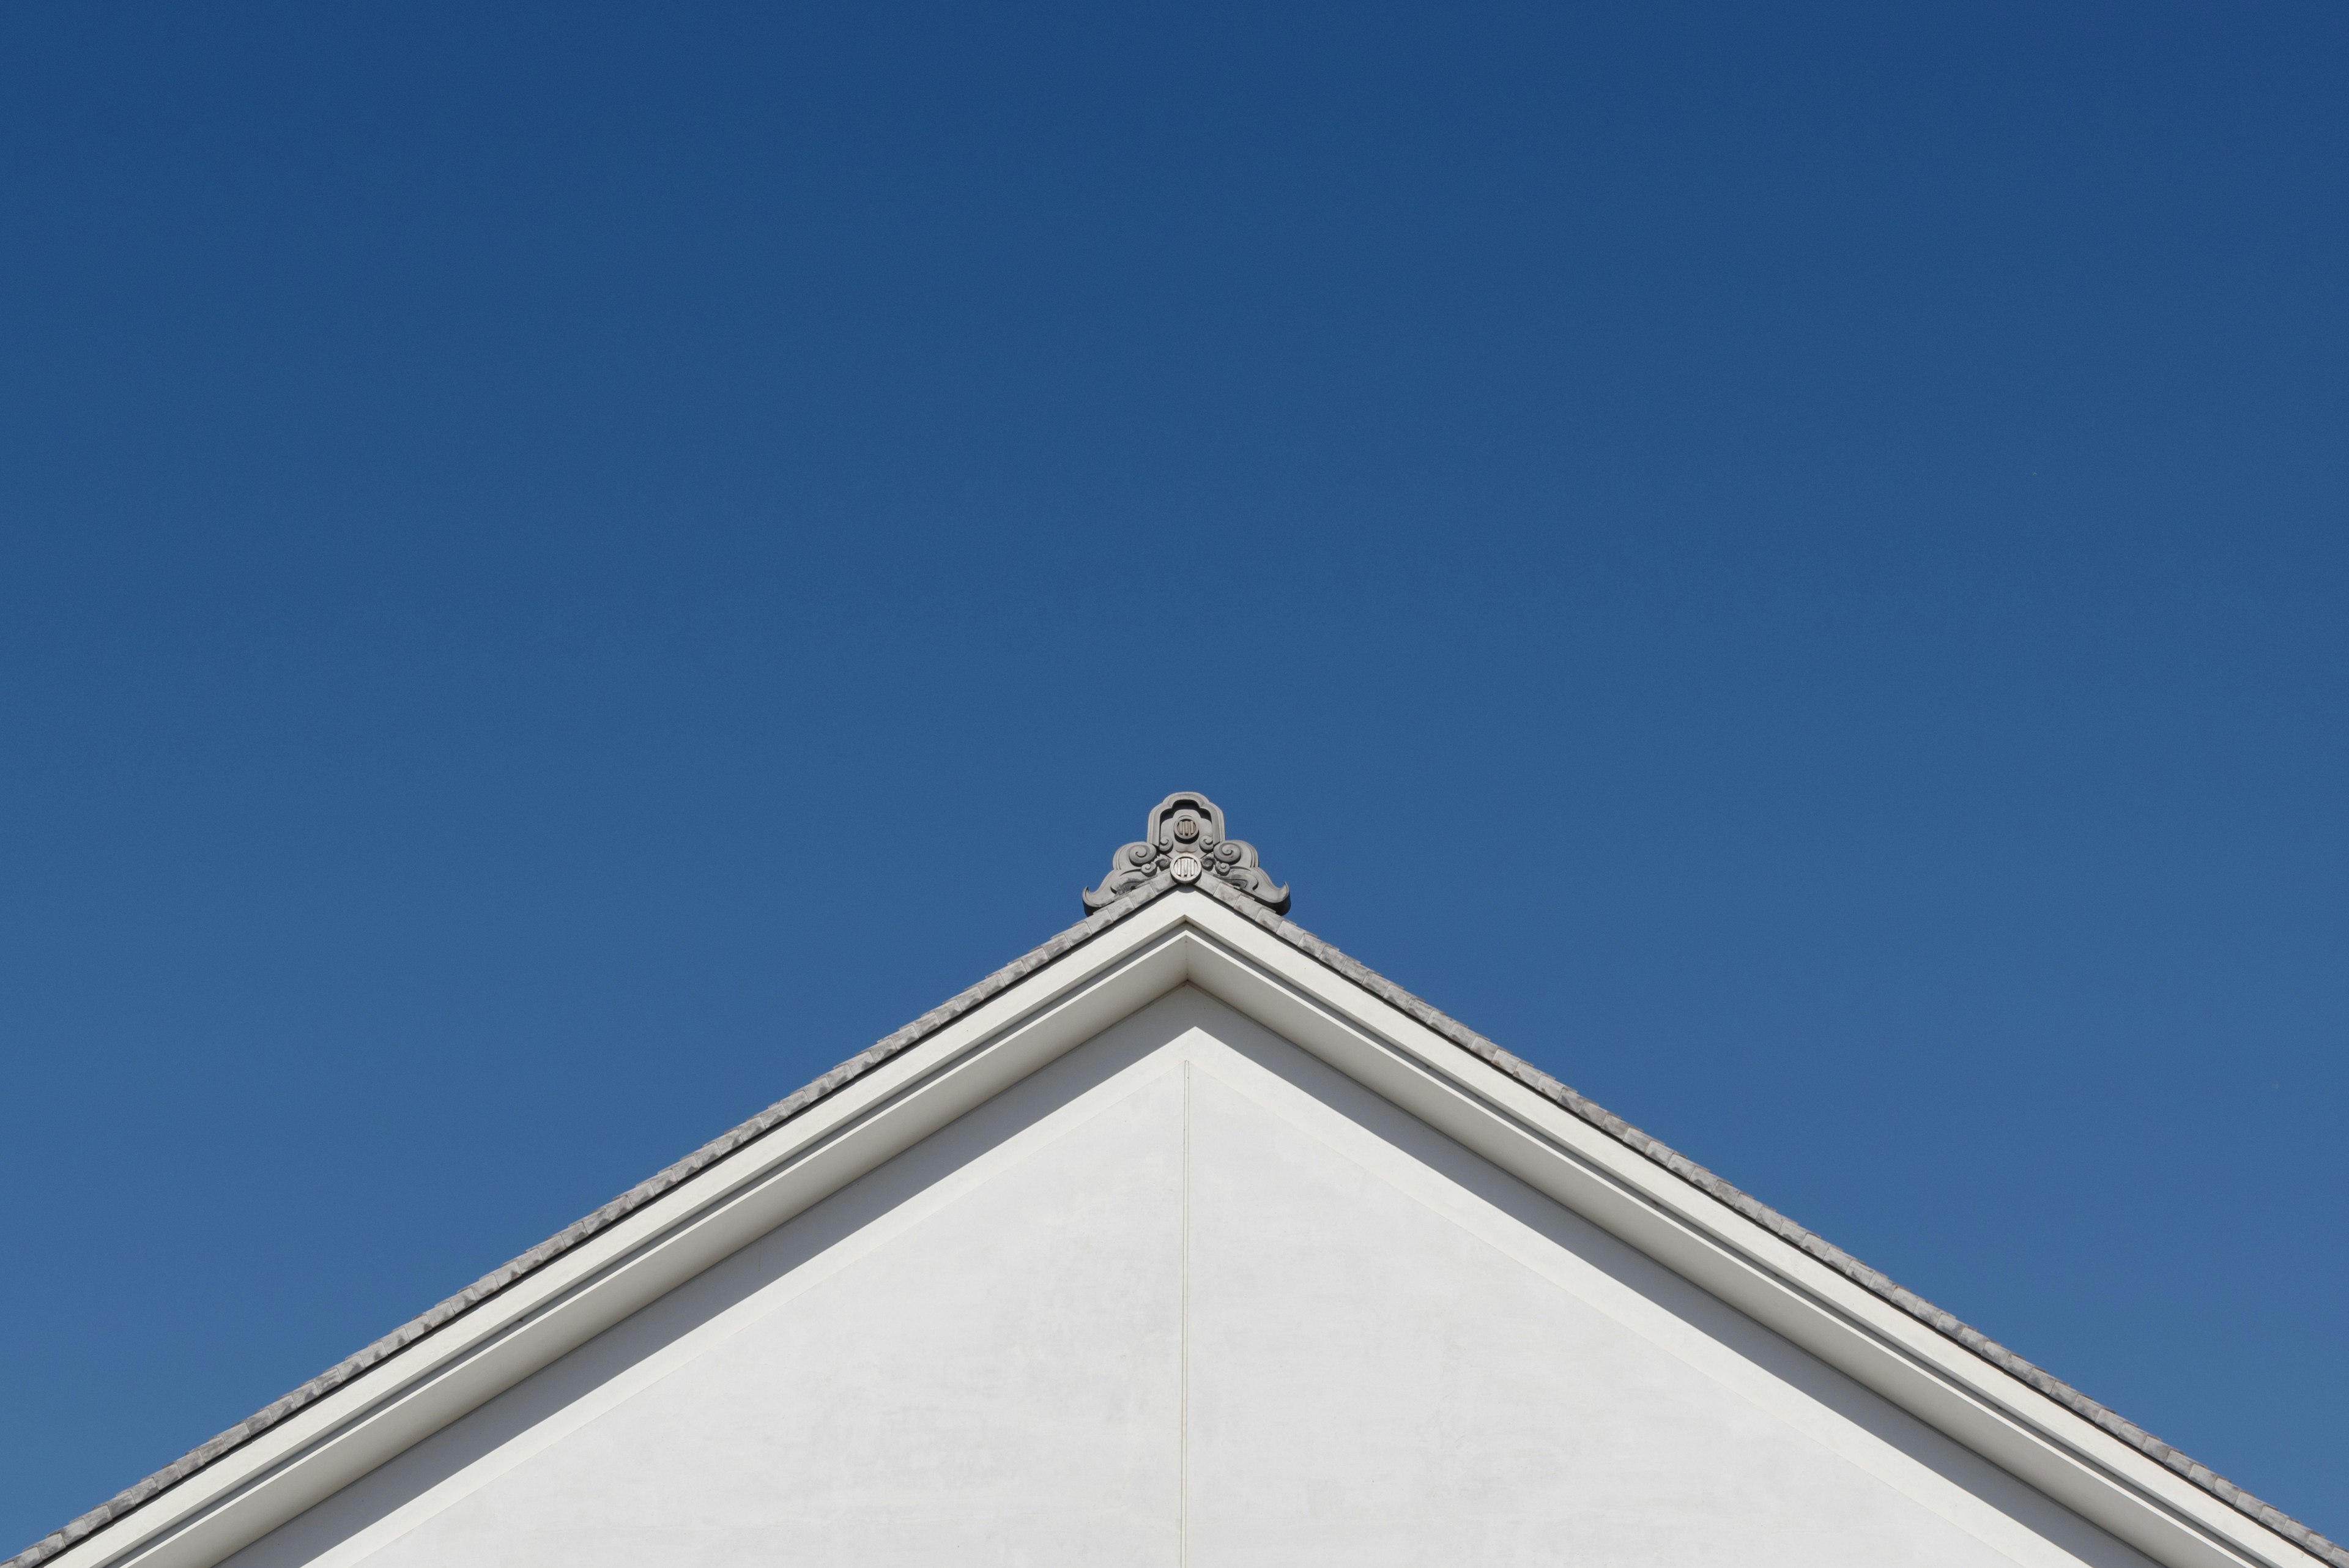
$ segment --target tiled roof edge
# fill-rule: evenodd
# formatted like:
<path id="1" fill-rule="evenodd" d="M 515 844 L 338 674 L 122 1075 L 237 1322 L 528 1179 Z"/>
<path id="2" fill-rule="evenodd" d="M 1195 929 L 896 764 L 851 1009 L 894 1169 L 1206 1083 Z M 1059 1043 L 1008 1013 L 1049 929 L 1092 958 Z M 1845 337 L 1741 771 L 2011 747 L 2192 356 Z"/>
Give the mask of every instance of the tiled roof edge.
<path id="1" fill-rule="evenodd" d="M 5 1561 L 0 1568 L 33 1568 L 139 1509 L 294 1415 L 460 1316 L 686 1180 L 793 1118 L 1174 888 L 1163 874 L 1059 934 L 373 1343 Z M 2349 1568 L 2349 1551 L 2253 1495 L 1696 1163 L 1260 903 L 1210 881 L 1196 888 L 1506 1075 L 1964 1347 L 1992 1366 L 2090 1421 L 2267 1529 L 2337 1568 Z"/>
<path id="2" fill-rule="evenodd" d="M 592 1212 L 130 1487 L 7 1559 L 0 1568 L 33 1568 L 151 1501 L 289 1417 L 450 1324 L 683 1182 L 794 1118 L 1032 973 L 1118 923 L 1175 886 L 1163 873 L 1102 908 Z"/>
<path id="3" fill-rule="evenodd" d="M 1202 882 L 1200 890 L 1520 1083 L 1973 1353 L 1979 1357 L 2116 1437 L 2265 1528 L 2337 1568 L 2349 1568 L 2349 1550 L 2255 1496 L 1869 1266 L 1381 975 L 1288 919 L 1218 886 Z"/>

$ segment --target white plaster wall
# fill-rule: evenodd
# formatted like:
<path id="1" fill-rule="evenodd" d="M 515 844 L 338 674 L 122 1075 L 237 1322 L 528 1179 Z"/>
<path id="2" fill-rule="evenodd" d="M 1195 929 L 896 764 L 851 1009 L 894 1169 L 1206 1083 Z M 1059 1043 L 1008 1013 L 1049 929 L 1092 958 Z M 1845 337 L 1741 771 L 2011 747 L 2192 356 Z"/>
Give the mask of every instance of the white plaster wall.
<path id="1" fill-rule="evenodd" d="M 1477 1563 L 1891 1565 L 2141 1568 L 2146 1560 L 1218 1002 L 1188 989 L 1162 1000 L 231 1560 L 242 1568 L 835 1563 Z"/>

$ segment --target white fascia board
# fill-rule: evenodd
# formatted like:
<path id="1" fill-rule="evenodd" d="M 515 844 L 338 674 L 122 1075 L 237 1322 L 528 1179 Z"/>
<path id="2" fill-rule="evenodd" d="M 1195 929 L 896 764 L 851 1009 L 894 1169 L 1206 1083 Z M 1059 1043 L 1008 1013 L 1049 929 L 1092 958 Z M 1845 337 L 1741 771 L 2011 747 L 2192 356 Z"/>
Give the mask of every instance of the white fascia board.
<path id="1" fill-rule="evenodd" d="M 2320 1560 L 1889 1303 L 1268 932 L 1203 896 L 1181 898 L 1198 940 L 1185 945 L 1189 980 L 1936 1428 L 2171 1568 L 2327 1568 Z"/>
<path id="2" fill-rule="evenodd" d="M 1200 986 L 2171 1568 L 2328 1568 L 2313 1557 L 1288 943 L 1198 893 L 1167 893 L 779 1127 L 53 1558 L 44 1568 L 208 1568 L 1150 1002 L 1187 981 Z"/>
<path id="3" fill-rule="evenodd" d="M 1160 898 L 812 1106 L 171 1488 L 54 1556 L 44 1568 L 209 1568 L 979 1104 L 1185 981 L 1187 965 L 1180 932 L 1190 899 Z"/>

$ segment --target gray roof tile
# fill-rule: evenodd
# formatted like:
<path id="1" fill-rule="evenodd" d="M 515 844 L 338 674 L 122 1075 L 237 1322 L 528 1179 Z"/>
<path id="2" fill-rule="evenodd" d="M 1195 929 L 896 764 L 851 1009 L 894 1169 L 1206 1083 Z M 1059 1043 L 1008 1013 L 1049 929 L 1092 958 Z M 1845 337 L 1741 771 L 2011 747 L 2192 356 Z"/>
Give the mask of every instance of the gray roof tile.
<path id="1" fill-rule="evenodd" d="M 776 1128 L 1178 886 L 1162 871 L 1120 895 L 1061 933 L 361 1350 L 7 1560 L 0 1568 L 35 1568 L 459 1317 L 698 1173 Z M 1190 889 L 1217 901 L 1760 1226 L 2186 1479 L 2272 1532 L 2338 1568 L 2349 1568 L 2349 1551 L 2261 1501 L 1747 1194 L 1284 918 L 1257 898 L 1207 877 Z"/>

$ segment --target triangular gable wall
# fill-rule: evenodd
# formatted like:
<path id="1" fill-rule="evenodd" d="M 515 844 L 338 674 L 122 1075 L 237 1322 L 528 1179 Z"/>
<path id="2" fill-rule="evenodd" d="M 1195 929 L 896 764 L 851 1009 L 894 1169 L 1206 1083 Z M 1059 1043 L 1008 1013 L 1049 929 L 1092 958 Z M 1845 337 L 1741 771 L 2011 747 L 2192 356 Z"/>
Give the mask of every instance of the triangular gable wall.
<path id="1" fill-rule="evenodd" d="M 159 1478 L 15 1561 L 95 1568 L 633 1561 L 1422 1562 L 1437 1553 L 1514 1562 L 2274 1564 L 2349 1563 L 2338 1548 L 2208 1477 L 2045 1376 L 2041 1387 L 1897 1290 L 1228 888 L 1176 888 L 1163 874 L 865 1054 Z"/>
<path id="2" fill-rule="evenodd" d="M 231 1568 L 621 1568 L 652 1556 L 695 1563 L 1402 1563 L 1447 1561 L 1873 1568 L 1890 1563 L 2139 1568 L 2147 1561 L 1192 986 L 1162 998 L 231 1560 Z"/>

